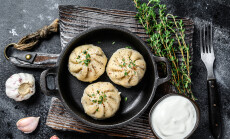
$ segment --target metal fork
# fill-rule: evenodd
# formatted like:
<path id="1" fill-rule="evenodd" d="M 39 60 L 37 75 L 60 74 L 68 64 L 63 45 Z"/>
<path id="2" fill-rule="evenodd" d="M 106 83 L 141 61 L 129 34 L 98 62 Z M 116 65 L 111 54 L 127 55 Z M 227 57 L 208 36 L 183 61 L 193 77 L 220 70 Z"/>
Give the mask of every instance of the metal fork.
<path id="1" fill-rule="evenodd" d="M 213 64 L 215 60 L 215 57 L 213 47 L 212 28 L 212 24 L 205 24 L 203 28 L 200 31 L 200 44 L 201 58 L 205 65 L 207 70 L 207 82 L 209 101 L 209 118 L 211 131 L 214 137 L 217 139 L 221 138 L 222 130 L 221 117 L 220 108 L 219 93 L 217 92 L 216 85 L 216 79 L 213 70 Z"/>

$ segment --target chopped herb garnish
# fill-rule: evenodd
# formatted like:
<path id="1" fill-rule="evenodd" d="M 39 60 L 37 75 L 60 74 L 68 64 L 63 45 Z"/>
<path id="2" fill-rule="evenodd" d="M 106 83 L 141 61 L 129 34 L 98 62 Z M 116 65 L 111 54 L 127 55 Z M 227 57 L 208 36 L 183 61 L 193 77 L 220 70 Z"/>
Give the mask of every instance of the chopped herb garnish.
<path id="1" fill-rule="evenodd" d="M 124 74 L 126 77 L 128 74 L 128 72 L 126 70 Z"/>
<path id="2" fill-rule="evenodd" d="M 133 64 L 131 65 L 136 66 L 135 61 L 136 60 L 133 61 L 130 59 L 131 60 L 130 64 Z"/>
<path id="3" fill-rule="evenodd" d="M 92 94 L 92 96 L 95 96 L 95 94 Z"/>
<path id="4" fill-rule="evenodd" d="M 96 42 L 99 44 L 102 42 L 100 41 Z"/>
<path id="5" fill-rule="evenodd" d="M 83 62 L 81 61 L 77 62 L 79 63 Z"/>
<path id="6" fill-rule="evenodd" d="M 97 103 L 97 100 L 93 100 L 92 99 L 93 103 Z"/>
<path id="7" fill-rule="evenodd" d="M 90 59 L 86 59 L 85 61 L 84 59 L 84 63 L 87 67 L 88 65 L 89 64 L 91 60 Z"/>
<path id="8" fill-rule="evenodd" d="M 125 64 L 127 63 L 123 63 L 123 66 L 127 65 Z"/>
<path id="9" fill-rule="evenodd" d="M 87 94 L 90 98 L 92 96 L 88 94 Z"/>
<path id="10" fill-rule="evenodd" d="M 104 98 L 106 98 L 107 97 L 104 93 Z"/>
<path id="11" fill-rule="evenodd" d="M 130 46 L 126 46 L 126 48 L 131 49 L 133 48 Z"/>
<path id="12" fill-rule="evenodd" d="M 78 55 L 77 59 L 81 58 L 80 57 L 80 55 Z"/>
<path id="13" fill-rule="evenodd" d="M 115 42 L 116 41 L 112 42 L 112 45 L 116 44 L 115 43 Z"/>
<path id="14" fill-rule="evenodd" d="M 122 60 L 123 61 L 125 61 L 124 57 Z"/>
<path id="15" fill-rule="evenodd" d="M 99 108 L 97 108 L 96 110 L 97 112 Z"/>
<path id="16" fill-rule="evenodd" d="M 90 54 L 89 55 L 85 49 L 83 52 L 85 55 L 86 53 L 86 57 L 84 58 L 87 58 L 83 61 L 86 66 L 88 66 L 88 65 L 90 62 L 91 61 L 90 58 L 91 57 Z"/>
<path id="17" fill-rule="evenodd" d="M 135 76 L 136 75 L 136 71 L 134 71 Z"/>
<path id="18" fill-rule="evenodd" d="M 98 95 L 99 94 L 99 90 L 97 90 Z"/>
<path id="19" fill-rule="evenodd" d="M 100 96 L 99 98 L 102 102 L 103 100 L 103 96 Z"/>
<path id="20" fill-rule="evenodd" d="M 86 54 L 86 59 L 90 58 L 90 55 L 88 54 Z"/>
<path id="21" fill-rule="evenodd" d="M 128 67 L 131 68 L 131 65 L 129 63 Z"/>
<path id="22" fill-rule="evenodd" d="M 102 104 L 103 102 L 103 96 L 100 96 L 99 99 L 101 100 L 98 100 L 98 104 Z M 103 92 L 102 91 L 102 93 L 103 93 Z"/>
<path id="23" fill-rule="evenodd" d="M 124 100 L 127 101 L 127 97 L 126 96 Z"/>
<path id="24" fill-rule="evenodd" d="M 122 65 L 118 65 L 122 68 L 124 66 Z"/>

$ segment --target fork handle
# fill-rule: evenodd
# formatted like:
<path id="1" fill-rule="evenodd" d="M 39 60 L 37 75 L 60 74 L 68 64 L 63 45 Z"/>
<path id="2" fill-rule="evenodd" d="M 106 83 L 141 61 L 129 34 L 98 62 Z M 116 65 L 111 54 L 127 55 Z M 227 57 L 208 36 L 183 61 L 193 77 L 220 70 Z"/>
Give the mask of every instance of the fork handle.
<path id="1" fill-rule="evenodd" d="M 215 139 L 219 139 L 221 138 L 222 130 L 221 118 L 220 107 L 220 102 L 219 93 L 217 91 L 216 81 L 215 79 L 213 80 L 208 80 L 208 87 L 209 103 L 209 113 L 210 127 L 213 135 Z"/>

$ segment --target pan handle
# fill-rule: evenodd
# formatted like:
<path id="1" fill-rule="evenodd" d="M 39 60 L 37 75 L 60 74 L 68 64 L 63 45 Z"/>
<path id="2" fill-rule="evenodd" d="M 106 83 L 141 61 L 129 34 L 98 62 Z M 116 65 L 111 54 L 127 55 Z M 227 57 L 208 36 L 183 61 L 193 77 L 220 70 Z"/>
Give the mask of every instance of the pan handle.
<path id="1" fill-rule="evenodd" d="M 170 64 L 168 59 L 164 57 L 161 57 L 153 56 L 155 61 L 158 62 L 164 62 L 166 64 L 167 76 L 163 78 L 160 78 L 158 74 L 158 70 L 156 74 L 157 82 L 157 86 L 159 86 L 159 85 L 164 83 L 170 80 L 171 78 L 171 64 Z"/>
<path id="2" fill-rule="evenodd" d="M 57 89 L 55 80 L 56 78 L 56 68 L 50 68 L 52 69 L 48 69 L 42 72 L 40 76 L 40 86 L 43 93 L 48 96 L 52 96 L 59 97 L 58 93 L 58 89 Z M 48 86 L 47 81 L 47 77 L 48 77 L 50 76 L 54 77 L 53 80 L 54 78 L 53 85 L 54 86 L 51 90 Z"/>

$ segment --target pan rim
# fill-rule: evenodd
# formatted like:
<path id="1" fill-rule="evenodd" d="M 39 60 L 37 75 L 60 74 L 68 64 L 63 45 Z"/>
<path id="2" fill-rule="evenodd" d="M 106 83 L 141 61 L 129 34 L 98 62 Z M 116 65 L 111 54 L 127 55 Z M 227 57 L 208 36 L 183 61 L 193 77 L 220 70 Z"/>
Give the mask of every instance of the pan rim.
<path id="1" fill-rule="evenodd" d="M 59 57 L 56 66 L 57 64 L 57 75 L 56 80 L 58 91 L 59 96 L 63 104 L 71 114 L 72 115 L 82 122 L 93 127 L 100 128 L 112 128 L 124 126 L 124 125 L 129 123 L 141 116 L 141 114 L 143 114 L 151 103 L 155 94 L 155 93 L 157 86 L 157 80 L 158 78 L 156 74 L 157 74 L 157 68 L 156 63 L 154 59 L 154 56 L 147 46 L 143 40 L 136 35 L 130 31 L 126 29 L 122 28 L 118 28 L 117 26 L 105 25 L 103 26 L 99 26 L 90 28 L 80 33 L 73 38 L 65 47 L 62 51 Z M 89 34 L 94 31 L 98 31 L 96 30 L 115 30 L 130 36 L 140 42 L 142 48 L 146 50 L 148 54 L 151 59 L 151 63 L 147 63 L 150 64 L 152 64 L 154 71 L 154 82 L 152 86 L 152 89 L 151 94 L 146 103 L 141 109 L 141 110 L 130 118 L 126 120 L 115 124 L 107 125 L 103 124 L 99 124 L 93 123 L 89 121 L 82 118 L 72 110 L 66 102 L 66 101 L 63 97 L 62 93 L 60 89 L 59 82 L 60 70 L 60 66 L 62 59 L 66 56 L 65 54 L 69 51 L 68 47 L 71 47 L 77 39 L 81 39 L 81 35 L 82 36 Z"/>

